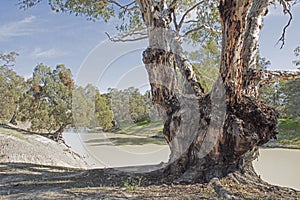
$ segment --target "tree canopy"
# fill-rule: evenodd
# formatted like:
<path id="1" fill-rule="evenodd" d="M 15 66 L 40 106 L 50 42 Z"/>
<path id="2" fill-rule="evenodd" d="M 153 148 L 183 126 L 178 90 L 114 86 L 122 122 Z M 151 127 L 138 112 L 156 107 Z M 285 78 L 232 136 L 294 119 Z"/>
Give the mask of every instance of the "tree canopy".
<path id="1" fill-rule="evenodd" d="M 18 107 L 20 99 L 20 97 L 26 89 L 26 86 L 25 79 L 17 74 L 13 69 L 12 66 L 13 68 L 15 62 L 15 58 L 18 54 L 15 52 L 11 52 L 7 54 L 0 54 L 0 95 L 1 102 L 0 107 L 0 120 L 4 122 L 10 122 L 15 123 L 15 121 L 14 117 L 18 111 Z"/>

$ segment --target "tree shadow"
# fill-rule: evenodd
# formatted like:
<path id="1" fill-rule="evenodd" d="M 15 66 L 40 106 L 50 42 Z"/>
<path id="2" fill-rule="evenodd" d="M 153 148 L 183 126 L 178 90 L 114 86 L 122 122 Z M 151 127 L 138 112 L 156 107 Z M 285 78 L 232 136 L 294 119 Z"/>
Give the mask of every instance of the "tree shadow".
<path id="1" fill-rule="evenodd" d="M 140 187 L 142 186 L 157 185 L 161 184 L 164 180 L 162 176 L 158 175 L 159 171 L 155 172 L 155 175 L 151 173 L 134 173 L 126 172 L 120 168 L 96 169 L 88 170 L 40 165 L 25 163 L 0 163 L 0 197 L 6 199 L 15 199 L 19 198 L 26 199 L 55 199 L 60 198 L 65 199 L 84 198 L 91 197 L 101 199 L 109 197 L 109 199 L 124 198 L 124 194 L 117 191 L 112 191 L 119 187 L 123 187 L 129 184 Z"/>
<path id="2" fill-rule="evenodd" d="M 150 144 L 165 145 L 166 143 L 164 139 L 162 138 L 157 137 L 153 136 L 154 137 L 118 137 L 103 139 L 94 139 L 83 141 L 87 144 L 91 146 L 113 145 L 119 146 L 124 145 L 141 145 Z"/>

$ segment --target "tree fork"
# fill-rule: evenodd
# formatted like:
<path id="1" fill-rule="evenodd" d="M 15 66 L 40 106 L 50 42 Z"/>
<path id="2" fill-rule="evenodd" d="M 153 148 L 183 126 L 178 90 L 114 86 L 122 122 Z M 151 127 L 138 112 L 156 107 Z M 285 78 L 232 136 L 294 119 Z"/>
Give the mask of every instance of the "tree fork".
<path id="1" fill-rule="evenodd" d="M 153 101 L 165 123 L 163 132 L 171 150 L 168 166 L 163 170 L 163 174 L 170 176 L 177 182 L 208 182 L 213 178 L 219 178 L 236 174 L 236 180 L 242 180 L 240 176 L 246 177 L 255 176 L 259 179 L 253 169 L 252 162 L 258 155 L 258 146 L 266 143 L 272 138 L 276 138 L 276 131 L 278 112 L 257 99 L 258 91 L 262 85 L 280 77 L 287 79 L 297 77 L 299 73 L 289 73 L 279 74 L 256 70 L 257 45 L 263 17 L 266 13 L 269 0 L 234 1 L 220 0 L 219 10 L 222 24 L 222 50 L 219 77 L 210 93 L 205 94 L 201 85 L 194 74 L 192 66 L 185 56 L 176 32 L 169 29 L 169 24 L 172 20 L 164 5 L 164 1 L 159 1 L 154 4 L 151 0 L 137 1 L 143 13 L 144 22 L 148 26 L 149 38 L 149 47 L 143 52 L 143 60 L 149 76 Z M 181 83 L 179 77 L 183 79 Z"/>

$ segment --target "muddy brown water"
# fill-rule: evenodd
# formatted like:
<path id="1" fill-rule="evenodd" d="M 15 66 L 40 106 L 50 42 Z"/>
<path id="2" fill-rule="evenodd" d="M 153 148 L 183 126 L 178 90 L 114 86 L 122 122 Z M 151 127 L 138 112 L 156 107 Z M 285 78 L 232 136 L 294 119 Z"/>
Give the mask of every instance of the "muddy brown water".
<path id="1" fill-rule="evenodd" d="M 156 165 L 163 162 L 167 162 L 170 153 L 168 145 L 162 145 L 147 143 L 144 137 L 138 136 L 130 136 L 122 134 L 102 133 L 85 133 L 81 134 L 77 133 L 64 133 L 65 142 L 70 145 L 73 150 L 83 156 L 88 164 L 88 168 L 97 168 L 120 167 L 128 166 L 151 165 Z M 260 175 L 262 179 L 272 184 L 283 186 L 291 187 L 300 191 L 300 150 L 285 149 L 277 148 L 273 148 L 271 149 L 260 149 L 260 155 L 258 159 L 253 162 L 256 172 Z"/>
<path id="2" fill-rule="evenodd" d="M 274 148 L 270 149 L 260 149 L 260 155 L 258 159 L 252 162 L 256 171 L 261 177 L 264 180 L 270 183 L 277 185 L 291 187 L 300 191 L 300 150 L 293 149 Z"/>

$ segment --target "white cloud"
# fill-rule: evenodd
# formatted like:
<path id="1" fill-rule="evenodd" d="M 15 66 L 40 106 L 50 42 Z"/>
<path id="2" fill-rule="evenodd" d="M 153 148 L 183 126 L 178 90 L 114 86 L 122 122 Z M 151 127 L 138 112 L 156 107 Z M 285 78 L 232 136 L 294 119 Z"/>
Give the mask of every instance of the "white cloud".
<path id="1" fill-rule="evenodd" d="M 67 52 L 59 50 L 53 48 L 45 50 L 44 50 L 40 48 L 35 48 L 33 52 L 29 55 L 31 55 L 31 57 L 36 58 L 54 58 L 64 56 L 68 54 Z"/>
<path id="2" fill-rule="evenodd" d="M 14 37 L 28 35 L 32 34 L 35 30 L 34 29 L 31 25 L 35 22 L 36 18 L 35 16 L 30 16 L 18 21 L 9 22 L 3 25 L 0 25 L 0 38 L 2 39 L 10 37 Z"/>

